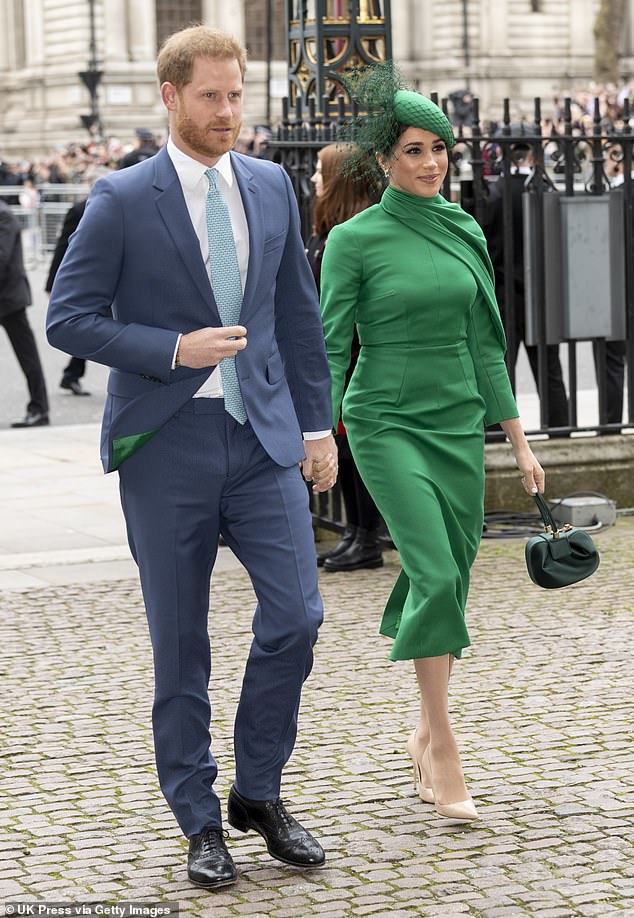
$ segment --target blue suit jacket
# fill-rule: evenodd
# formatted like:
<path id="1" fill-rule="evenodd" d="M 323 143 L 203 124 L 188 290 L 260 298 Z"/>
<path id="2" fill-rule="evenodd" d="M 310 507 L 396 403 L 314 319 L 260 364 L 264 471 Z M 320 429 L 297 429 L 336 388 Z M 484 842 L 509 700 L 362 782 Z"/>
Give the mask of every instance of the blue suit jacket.
<path id="1" fill-rule="evenodd" d="M 145 442 L 190 399 L 212 370 L 170 369 L 178 333 L 222 324 L 178 178 L 165 148 L 151 159 L 101 179 L 94 187 L 81 222 L 54 281 L 46 329 L 50 343 L 62 351 L 111 366 L 102 429 L 102 461 L 106 472 L 114 469 Z M 289 179 L 279 165 L 231 153 L 232 163 L 245 210 L 250 236 L 250 255 L 240 323 L 247 327 L 248 347 L 237 355 L 236 366 L 248 418 L 258 438 L 273 460 L 283 466 L 291 466 L 303 458 L 302 432 L 331 428 L 330 385 L 316 290 L 300 235 L 297 205 Z"/>

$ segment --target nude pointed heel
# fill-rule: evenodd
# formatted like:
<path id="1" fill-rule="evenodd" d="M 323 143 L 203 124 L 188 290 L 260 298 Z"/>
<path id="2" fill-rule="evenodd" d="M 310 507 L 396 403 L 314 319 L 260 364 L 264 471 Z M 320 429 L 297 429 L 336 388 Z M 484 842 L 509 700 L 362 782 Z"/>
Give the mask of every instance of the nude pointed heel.
<path id="1" fill-rule="evenodd" d="M 415 751 L 415 739 L 416 731 L 414 731 L 408 739 L 406 747 L 409 754 L 412 760 L 413 772 L 413 781 L 415 790 L 417 790 L 420 799 L 424 802 L 433 804 L 435 799 L 433 790 L 430 785 L 425 784 L 423 777 L 424 770 L 421 762 L 416 758 Z"/>
<path id="2" fill-rule="evenodd" d="M 478 819 L 479 815 L 473 802 L 470 797 L 465 800 L 454 803 L 443 804 L 437 801 L 432 788 L 436 812 L 449 824 L 463 824 L 472 822 Z M 427 772 L 430 776 L 430 783 L 433 783 L 431 779 L 432 772 L 431 763 L 429 760 L 429 746 L 428 746 L 423 757 L 427 756 L 427 764 L 426 768 Z"/>
<path id="3" fill-rule="evenodd" d="M 478 819 L 479 815 L 471 798 L 467 800 L 452 804 L 443 804 L 435 803 L 436 812 L 441 816 L 454 824 L 462 824 L 471 822 Z"/>

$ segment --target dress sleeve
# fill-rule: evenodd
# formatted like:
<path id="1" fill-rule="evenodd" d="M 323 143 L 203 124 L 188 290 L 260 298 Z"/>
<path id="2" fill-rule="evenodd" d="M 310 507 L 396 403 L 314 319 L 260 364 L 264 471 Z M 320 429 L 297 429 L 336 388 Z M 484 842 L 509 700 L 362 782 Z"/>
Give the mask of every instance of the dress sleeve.
<path id="1" fill-rule="evenodd" d="M 519 416 L 504 359 L 504 352 L 494 326 L 490 308 L 479 291 L 472 309 L 467 331 L 467 341 L 474 365 L 478 389 L 485 403 L 486 409 L 484 422 L 487 426 Z"/>
<path id="2" fill-rule="evenodd" d="M 362 274 L 362 259 L 358 242 L 353 232 L 342 225 L 331 230 L 325 248 L 321 268 L 321 302 L 322 318 L 332 381 L 332 406 L 335 422 L 340 416 L 346 374 L 350 365 L 356 313 Z"/>

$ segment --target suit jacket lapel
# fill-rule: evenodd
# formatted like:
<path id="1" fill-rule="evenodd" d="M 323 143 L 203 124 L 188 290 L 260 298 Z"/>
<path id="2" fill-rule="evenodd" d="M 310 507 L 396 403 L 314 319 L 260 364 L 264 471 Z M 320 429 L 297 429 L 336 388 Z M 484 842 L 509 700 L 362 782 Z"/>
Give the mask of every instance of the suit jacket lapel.
<path id="1" fill-rule="evenodd" d="M 156 198 L 156 205 L 161 216 L 179 254 L 202 296 L 217 318 L 217 324 L 221 324 L 208 276 L 200 252 L 200 245 L 189 216 L 178 177 L 165 148 L 152 159 L 156 163 L 154 186 L 159 192 Z"/>
<path id="2" fill-rule="evenodd" d="M 237 154 L 231 153 L 231 160 L 243 203 L 249 231 L 249 256 L 247 276 L 242 306 L 241 319 L 245 317 L 253 300 L 259 276 L 263 250 L 264 232 L 262 209 L 259 192 L 253 176 L 244 161 Z"/>

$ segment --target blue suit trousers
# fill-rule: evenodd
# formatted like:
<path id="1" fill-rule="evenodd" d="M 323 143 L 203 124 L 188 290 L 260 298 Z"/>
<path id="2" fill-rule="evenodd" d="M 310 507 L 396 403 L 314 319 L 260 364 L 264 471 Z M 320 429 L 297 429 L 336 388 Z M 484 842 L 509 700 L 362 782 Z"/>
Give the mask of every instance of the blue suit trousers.
<path id="1" fill-rule="evenodd" d="M 259 801 L 279 796 L 282 770 L 294 747 L 301 688 L 312 667 L 314 645 L 323 614 L 319 589 L 307 488 L 297 465 L 286 469 L 271 461 L 247 422 L 243 427 L 225 412 L 223 399 L 192 399 L 145 445 L 119 468 L 121 497 L 131 550 L 139 568 L 153 651 L 155 676 L 153 723 L 156 760 L 161 788 L 186 837 L 222 823 L 219 799 L 212 788 L 218 769 L 210 749 L 210 706 L 208 688 L 211 666 L 208 620 L 210 580 L 220 533 L 248 571 L 258 600 L 252 625 L 253 639 L 245 670 L 234 726 L 235 784 L 240 794 Z"/>

